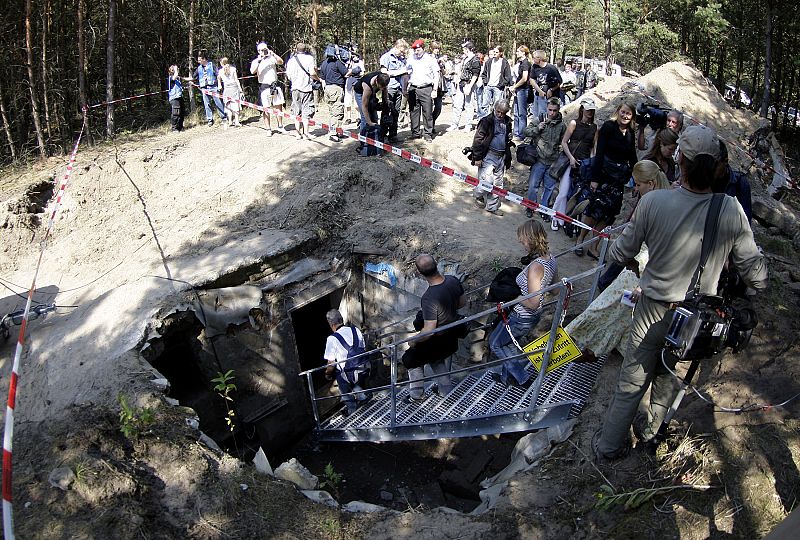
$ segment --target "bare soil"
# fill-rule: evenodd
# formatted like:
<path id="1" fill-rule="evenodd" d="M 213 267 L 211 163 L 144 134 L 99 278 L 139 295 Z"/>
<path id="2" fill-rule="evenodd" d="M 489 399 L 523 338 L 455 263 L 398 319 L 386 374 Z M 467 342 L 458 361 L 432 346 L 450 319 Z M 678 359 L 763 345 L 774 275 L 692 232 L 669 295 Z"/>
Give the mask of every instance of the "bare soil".
<path id="1" fill-rule="evenodd" d="M 406 264 L 422 251 L 462 264 L 470 288 L 488 283 L 496 268 L 516 264 L 522 253 L 514 231 L 525 218 L 523 209 L 504 203 L 502 217 L 476 210 L 468 186 L 393 156 L 357 158 L 353 142 L 333 143 L 322 133 L 315 140 L 298 142 L 290 134 L 266 138 L 258 118 L 249 118 L 240 130 L 192 126 L 180 135 L 157 129 L 90 148 L 82 148 L 38 276 L 36 302 L 57 302 L 57 313 L 30 323 L 21 368 L 14 440 L 14 503 L 17 532 L 21 538 L 371 538 L 653 538 L 762 537 L 796 506 L 800 479 L 799 403 L 738 415 L 720 412 L 690 393 L 677 416 L 673 434 L 654 457 L 639 450 L 610 467 L 597 467 L 590 461 L 590 438 L 602 420 L 621 360 L 616 354 L 607 364 L 569 442 L 559 445 L 537 468 L 512 480 L 496 509 L 479 517 L 428 509 L 423 501 L 413 501 L 398 514 L 348 514 L 309 502 L 290 485 L 256 474 L 252 467 L 220 455 L 198 442 L 199 433 L 188 425 L 192 412 L 168 405 L 150 382 L 153 372 L 137 352 L 150 317 L 185 285 L 160 278 L 199 282 L 219 273 L 237 241 L 264 229 L 311 230 L 320 238 L 318 257 L 345 258 L 354 242 L 390 250 L 392 262 Z M 761 320 L 749 349 L 738 355 L 726 354 L 703 365 L 697 385 L 717 403 L 735 408 L 756 403 L 776 404 L 798 392 L 797 255 L 789 239 L 754 222 L 755 236 L 771 261 L 772 287 L 755 303 Z M 0 277 L 6 291 L 0 303 L 3 314 L 21 308 L 39 255 L 52 179 L 62 177 L 65 159 L 54 158 L 28 167 L 2 170 L 0 220 L 3 238 Z M 707 122 L 732 140 L 743 140 L 759 123 L 749 113 L 731 110 L 693 67 L 670 63 L 640 80 L 648 91 Z M 463 171 L 475 173 L 460 150 L 471 142 L 471 133 L 446 133 L 427 146 L 406 139 L 399 145 Z M 120 433 L 118 393 L 126 393 L 134 407 L 154 409 L 155 420 L 130 438 Z M 69 466 L 78 478 L 66 492 L 50 486 L 47 475 L 59 466 Z M 590 267 L 591 260 L 568 254 L 559 260 L 560 275 L 573 275 Z M 0 345 L 1 385 L 8 385 L 15 339 Z M 516 163 L 508 175 L 512 191 L 524 194 L 528 171 Z M 607 510 L 596 509 L 597 495 L 608 482 L 619 496 Z M 418 464 L 449 452 L 432 443 L 415 455 Z M 603 93 L 597 121 L 607 118 L 620 98 Z M 571 241 L 561 232 L 551 234 L 552 252 L 567 250 Z M 369 451 L 353 445 L 323 451 L 352 453 L 369 464 Z M 597 93 L 618 92 L 626 80 L 606 80 Z M 639 489 L 653 496 L 636 506 L 624 494 Z M 763 196 L 764 188 L 754 175 L 754 198 Z M 577 300 L 571 307 L 572 315 L 583 307 Z M 470 311 L 487 307 L 475 300 Z M 442 464 L 428 463 L 430 475 Z M 438 128 L 447 126 L 447 108 Z"/>

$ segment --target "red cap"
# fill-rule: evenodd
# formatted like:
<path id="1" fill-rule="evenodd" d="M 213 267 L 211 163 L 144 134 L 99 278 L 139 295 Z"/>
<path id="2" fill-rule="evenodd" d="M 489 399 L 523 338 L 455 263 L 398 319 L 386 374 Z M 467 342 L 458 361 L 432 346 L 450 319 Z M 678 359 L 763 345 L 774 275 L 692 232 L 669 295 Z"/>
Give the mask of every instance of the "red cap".
<path id="1" fill-rule="evenodd" d="M 418 40 L 414 41 L 411 47 L 412 49 L 419 48 L 424 48 L 425 44 L 424 40 L 420 39 L 416 39 Z"/>

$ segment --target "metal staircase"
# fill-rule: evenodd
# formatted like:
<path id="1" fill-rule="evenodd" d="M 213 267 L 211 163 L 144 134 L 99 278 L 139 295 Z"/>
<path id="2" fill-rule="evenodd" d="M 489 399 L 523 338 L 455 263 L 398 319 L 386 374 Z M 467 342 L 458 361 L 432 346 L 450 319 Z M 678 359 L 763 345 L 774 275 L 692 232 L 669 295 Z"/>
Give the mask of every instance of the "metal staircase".
<path id="1" fill-rule="evenodd" d="M 432 389 L 435 376 L 426 377 L 427 385 L 423 401 L 408 401 L 409 380 L 398 381 L 398 367 L 400 352 L 404 344 L 420 338 L 422 334 L 381 347 L 379 351 L 389 357 L 390 381 L 388 385 L 371 389 L 373 395 L 369 402 L 360 406 L 353 414 L 345 415 L 343 407 L 324 418 L 320 417 L 318 403 L 338 396 L 316 396 L 312 376 L 325 365 L 299 374 L 306 377 L 319 439 L 325 441 L 390 441 L 464 437 L 526 431 L 555 425 L 580 414 L 606 358 L 590 363 L 569 363 L 547 373 L 557 331 L 570 299 L 587 293 L 590 302 L 593 298 L 603 263 L 594 268 L 504 305 L 510 307 L 530 297 L 546 292 L 559 292 L 558 299 L 544 305 L 554 307 L 550 336 L 544 348 L 541 371 L 537 371 L 533 364 L 526 366 L 534 382 L 528 387 L 509 386 L 493 381 L 488 370 L 501 364 L 502 360 L 451 370 L 449 375 L 454 383 L 454 389 L 444 398 Z M 434 330 L 435 333 L 491 315 L 493 308 Z M 592 278 L 591 288 L 574 293 L 574 284 Z M 604 260 L 608 239 L 601 241 L 600 261 Z"/>

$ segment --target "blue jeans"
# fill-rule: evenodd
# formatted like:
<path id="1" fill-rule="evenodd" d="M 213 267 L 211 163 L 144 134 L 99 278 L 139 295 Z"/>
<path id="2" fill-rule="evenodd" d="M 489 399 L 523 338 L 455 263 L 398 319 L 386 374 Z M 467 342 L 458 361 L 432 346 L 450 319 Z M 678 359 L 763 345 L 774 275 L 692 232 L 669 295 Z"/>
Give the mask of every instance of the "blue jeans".
<path id="1" fill-rule="evenodd" d="M 492 112 L 494 104 L 503 97 L 504 90 L 500 88 L 492 86 L 485 86 L 483 89 L 483 96 L 484 102 L 483 106 L 486 110 L 487 114 Z"/>
<path id="2" fill-rule="evenodd" d="M 547 110 L 547 100 L 548 98 L 536 95 L 534 99 L 533 109 L 532 113 L 537 121 L 544 115 L 546 118 Z"/>
<path id="3" fill-rule="evenodd" d="M 215 96 L 211 96 L 205 93 L 201 93 L 205 110 L 207 122 L 212 123 L 213 121 L 213 111 L 211 103 L 213 97 L 213 102 L 219 112 L 220 120 L 224 121 L 226 118 L 225 110 L 220 98 Z M 216 92 L 216 88 L 207 87 L 203 89 Z"/>
<path id="4" fill-rule="evenodd" d="M 488 115 L 489 112 L 485 102 L 486 87 L 475 87 L 474 94 L 474 98 L 476 106 L 475 118 L 479 120 L 484 117 Z"/>
<path id="5" fill-rule="evenodd" d="M 339 388 L 340 394 L 347 394 L 353 392 L 358 392 L 354 395 L 342 395 L 341 399 L 350 411 L 354 410 L 357 402 L 365 401 L 371 394 L 370 392 L 363 392 L 369 375 L 369 371 L 363 372 L 354 372 L 346 376 L 343 372 L 337 369 L 335 377 Z"/>
<path id="6" fill-rule="evenodd" d="M 538 202 L 545 206 L 549 206 L 549 201 L 557 182 L 547 173 L 551 164 L 545 164 L 538 160 L 535 165 L 530 170 L 528 191 L 526 197 L 533 202 Z M 541 202 L 538 198 L 538 189 L 543 182 L 544 188 L 542 195 Z"/>
<path id="7" fill-rule="evenodd" d="M 500 323 L 489 336 L 489 346 L 491 351 L 500 359 L 513 356 L 522 352 L 514 344 L 504 324 Z M 526 356 L 506 361 L 502 364 L 500 373 L 501 379 L 505 384 L 509 384 L 509 376 L 513 377 L 517 384 L 525 384 L 531 376 L 525 369 L 529 362 Z M 541 317 L 540 312 L 530 317 L 521 317 L 515 310 L 508 319 L 508 325 L 514 338 L 523 348 L 527 343 L 520 342 L 539 321 Z"/>
<path id="8" fill-rule="evenodd" d="M 528 92 L 527 87 L 523 87 L 515 91 L 514 112 L 514 135 L 518 138 L 523 139 L 523 131 L 527 125 L 527 116 L 528 112 L 527 101 Z"/>

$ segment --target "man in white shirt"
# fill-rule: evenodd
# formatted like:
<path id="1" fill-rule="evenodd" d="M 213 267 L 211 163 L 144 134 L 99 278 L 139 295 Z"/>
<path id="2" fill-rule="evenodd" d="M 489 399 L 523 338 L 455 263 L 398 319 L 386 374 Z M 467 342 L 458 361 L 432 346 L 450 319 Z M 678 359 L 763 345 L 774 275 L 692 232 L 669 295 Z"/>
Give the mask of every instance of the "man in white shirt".
<path id="1" fill-rule="evenodd" d="M 329 380 L 335 377 L 338 384 L 342 402 L 346 405 L 346 415 L 354 413 L 359 405 L 369 400 L 372 394 L 363 391 L 370 372 L 369 354 L 355 359 L 351 363 L 360 363 L 358 367 L 347 366 L 348 358 L 352 352 L 365 351 L 365 342 L 361 330 L 354 326 L 344 326 L 342 314 L 336 309 L 326 312 L 326 319 L 333 333 L 327 338 L 324 357 L 328 365 L 325 374 Z"/>
<path id="2" fill-rule="evenodd" d="M 296 137 L 299 140 L 304 138 L 309 139 L 309 119 L 315 115 L 315 108 L 312 81 L 320 81 L 317 72 L 316 63 L 310 51 L 310 46 L 304 43 L 297 43 L 296 52 L 289 60 L 286 65 L 286 74 L 291 83 L 292 101 L 292 113 L 295 117 Z M 299 120 L 297 116 L 301 116 L 303 121 Z"/>
<path id="3" fill-rule="evenodd" d="M 423 39 L 418 39 L 412 45 L 412 55 L 407 61 L 407 65 L 410 76 L 408 90 L 408 98 L 411 115 L 411 126 L 412 138 L 418 138 L 423 137 L 426 142 L 432 141 L 434 125 L 433 112 L 433 92 L 438 88 L 440 72 L 439 64 L 432 55 L 425 53 Z M 420 112 L 424 123 L 424 136 L 420 129 Z"/>
<path id="4" fill-rule="evenodd" d="M 272 52 L 264 42 L 260 42 L 257 46 L 258 56 L 251 62 L 250 73 L 258 77 L 261 104 L 263 108 L 273 107 L 281 111 L 285 102 L 282 90 L 277 82 L 276 66 L 283 65 L 283 59 Z M 270 115 L 265 109 L 262 114 L 268 137 L 272 135 Z M 282 124 L 282 116 L 276 116 L 279 131 L 284 131 Z"/>

